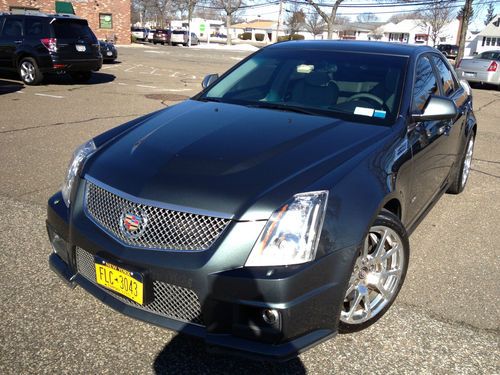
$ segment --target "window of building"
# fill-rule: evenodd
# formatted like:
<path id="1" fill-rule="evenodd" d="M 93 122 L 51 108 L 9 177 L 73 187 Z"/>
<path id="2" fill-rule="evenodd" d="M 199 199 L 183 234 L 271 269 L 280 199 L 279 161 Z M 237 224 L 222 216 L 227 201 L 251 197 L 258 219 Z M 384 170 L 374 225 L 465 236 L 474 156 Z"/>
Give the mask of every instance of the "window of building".
<path id="1" fill-rule="evenodd" d="M 31 7 L 14 6 L 10 6 L 8 10 L 14 14 L 25 14 L 30 12 L 30 11 L 34 12 L 39 11 L 39 8 Z"/>
<path id="2" fill-rule="evenodd" d="M 113 28 L 112 19 L 112 14 L 106 13 L 100 13 L 99 16 L 99 27 L 102 29 L 111 29 Z"/>

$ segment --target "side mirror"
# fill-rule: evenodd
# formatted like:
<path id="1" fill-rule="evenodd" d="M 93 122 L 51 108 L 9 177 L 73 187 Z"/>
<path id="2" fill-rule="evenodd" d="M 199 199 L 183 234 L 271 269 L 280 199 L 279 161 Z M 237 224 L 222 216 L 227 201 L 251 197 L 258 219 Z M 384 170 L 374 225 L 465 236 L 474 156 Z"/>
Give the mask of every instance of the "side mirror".
<path id="1" fill-rule="evenodd" d="M 431 96 L 426 105 L 424 109 L 423 113 L 419 114 L 415 113 L 411 115 L 414 122 L 427 121 L 432 121 L 447 120 L 454 119 L 458 114 L 458 110 L 453 100 L 445 97 L 437 96 Z"/>
<path id="2" fill-rule="evenodd" d="M 219 78 L 219 75 L 217 74 L 210 74 L 205 76 L 201 84 L 203 88 L 204 89 L 208 87 L 213 83 Z"/>

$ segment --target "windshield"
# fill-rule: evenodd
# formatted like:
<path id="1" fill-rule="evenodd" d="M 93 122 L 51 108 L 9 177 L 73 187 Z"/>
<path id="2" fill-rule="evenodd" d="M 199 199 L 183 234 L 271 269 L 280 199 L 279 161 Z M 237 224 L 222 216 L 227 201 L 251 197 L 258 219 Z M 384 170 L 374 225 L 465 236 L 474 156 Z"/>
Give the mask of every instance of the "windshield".
<path id="1" fill-rule="evenodd" d="M 484 52 L 478 55 L 477 58 L 481 59 L 494 60 L 500 61 L 500 51 L 486 51 L 488 52 Z"/>
<path id="2" fill-rule="evenodd" d="M 89 27 L 86 21 L 74 20 L 64 20 L 58 19 L 52 23 L 54 32 L 56 38 L 65 39 L 86 39 L 90 41 L 95 41 L 97 40 L 95 36 Z"/>
<path id="3" fill-rule="evenodd" d="M 333 116 L 350 120 L 383 125 L 393 123 L 398 113 L 407 57 L 339 51 L 271 48 L 264 50 L 245 61 L 202 95 L 198 100 L 210 100 L 252 106 L 296 111 L 302 109 L 304 113 Z"/>

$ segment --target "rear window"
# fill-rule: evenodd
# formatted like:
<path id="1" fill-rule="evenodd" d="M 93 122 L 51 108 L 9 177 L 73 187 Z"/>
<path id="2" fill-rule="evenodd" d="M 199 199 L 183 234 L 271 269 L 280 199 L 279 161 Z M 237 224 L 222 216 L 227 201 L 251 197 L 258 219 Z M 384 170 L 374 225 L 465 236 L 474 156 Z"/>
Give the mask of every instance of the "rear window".
<path id="1" fill-rule="evenodd" d="M 482 59 L 495 60 L 500 61 L 500 51 L 486 51 L 488 52 L 484 52 L 479 55 L 478 54 L 478 58 Z"/>
<path id="2" fill-rule="evenodd" d="M 95 41 L 97 40 L 95 36 L 89 27 L 86 21 L 64 20 L 56 20 L 52 25 L 54 32 L 54 37 L 62 39 L 85 39 L 91 41 Z"/>

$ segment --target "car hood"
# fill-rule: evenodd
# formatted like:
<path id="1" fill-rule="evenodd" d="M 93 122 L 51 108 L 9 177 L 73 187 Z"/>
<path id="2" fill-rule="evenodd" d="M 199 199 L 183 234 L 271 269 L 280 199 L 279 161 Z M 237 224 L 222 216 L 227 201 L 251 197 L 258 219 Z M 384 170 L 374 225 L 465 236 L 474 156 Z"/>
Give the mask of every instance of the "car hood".
<path id="1" fill-rule="evenodd" d="M 162 111 L 116 137 L 100 148 L 85 164 L 84 175 L 126 194 L 139 198 L 182 207 L 191 212 L 209 212 L 216 215 L 246 220 L 256 220 L 267 219 L 272 212 L 296 193 L 314 188 L 330 189 L 330 186 L 312 186 L 318 179 L 363 152 L 390 130 L 385 127 L 353 123 L 327 117 L 258 108 L 250 108 L 237 105 L 189 100 L 180 104 Z"/>

